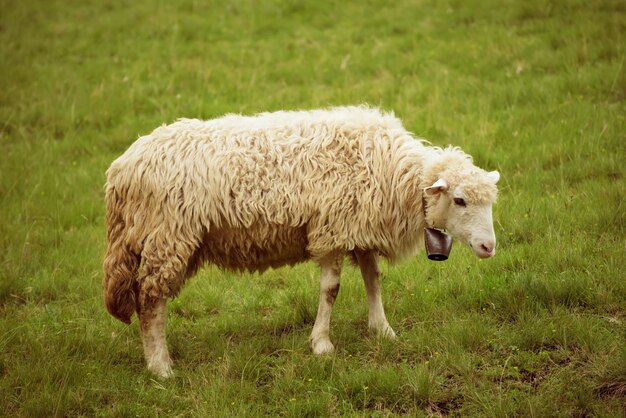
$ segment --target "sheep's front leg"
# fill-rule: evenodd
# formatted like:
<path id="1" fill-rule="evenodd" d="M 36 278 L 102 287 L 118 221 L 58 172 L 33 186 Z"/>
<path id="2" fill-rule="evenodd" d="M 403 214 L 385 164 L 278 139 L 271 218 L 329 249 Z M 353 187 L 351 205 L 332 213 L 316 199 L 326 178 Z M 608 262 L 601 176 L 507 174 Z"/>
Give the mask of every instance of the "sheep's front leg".
<path id="1" fill-rule="evenodd" d="M 390 326 L 386 318 L 382 301 L 380 281 L 380 272 L 375 253 L 371 251 L 366 251 L 356 250 L 355 253 L 361 272 L 364 282 L 367 294 L 369 313 L 368 324 L 369 328 L 378 334 L 390 338 L 395 338 L 396 334 Z"/>
<path id="2" fill-rule="evenodd" d="M 320 300 L 316 319 L 310 339 L 313 352 L 318 355 L 330 353 L 334 351 L 334 347 L 329 338 L 331 311 L 339 290 L 340 284 L 339 285 L 342 257 L 334 256 L 330 256 L 323 259 L 320 263 L 321 270 L 320 289 Z"/>
<path id="3" fill-rule="evenodd" d="M 166 311 L 166 298 L 151 298 L 143 297 L 140 303 L 139 317 L 141 334 L 144 348 L 144 352 L 148 369 L 154 373 L 161 377 L 167 378 L 173 376 L 172 366 L 172 362 L 170 358 L 165 335 Z"/>

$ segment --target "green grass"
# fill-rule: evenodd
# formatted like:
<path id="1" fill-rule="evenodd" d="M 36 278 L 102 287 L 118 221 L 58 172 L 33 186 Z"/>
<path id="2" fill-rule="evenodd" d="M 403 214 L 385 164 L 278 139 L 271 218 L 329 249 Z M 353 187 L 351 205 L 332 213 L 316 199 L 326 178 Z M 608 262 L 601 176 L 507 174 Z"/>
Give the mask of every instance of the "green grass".
<path id="1" fill-rule="evenodd" d="M 8 416 L 196 416 L 254 415 L 319 416 L 386 415 L 441 416 L 623 416 L 626 399 L 625 161 L 626 153 L 626 8 L 620 0 L 576 1 L 337 1 L 201 2 L 193 0 L 130 2 L 0 0 L 0 410 Z M 139 135 L 179 117 L 213 118 L 225 113 L 320 107 L 365 102 L 395 111 L 409 129 L 439 145 L 456 144 L 473 155 L 480 166 L 502 172 L 501 193 L 494 214 L 499 251 L 493 260 L 479 261 L 457 243 L 447 263 L 429 263 L 423 255 L 396 266 L 383 265 L 385 307 L 399 338 L 394 343 L 369 336 L 364 289 L 356 269 L 346 265 L 330 331 L 337 353 L 322 359 L 312 355 L 307 343 L 317 305 L 317 269 L 311 263 L 258 275 L 230 275 L 209 267 L 201 271 L 169 308 L 168 336 L 177 374 L 172 381 L 156 381 L 145 369 L 136 321 L 129 327 L 108 316 L 101 301 L 101 263 L 105 242 L 103 196 L 104 171 Z"/>

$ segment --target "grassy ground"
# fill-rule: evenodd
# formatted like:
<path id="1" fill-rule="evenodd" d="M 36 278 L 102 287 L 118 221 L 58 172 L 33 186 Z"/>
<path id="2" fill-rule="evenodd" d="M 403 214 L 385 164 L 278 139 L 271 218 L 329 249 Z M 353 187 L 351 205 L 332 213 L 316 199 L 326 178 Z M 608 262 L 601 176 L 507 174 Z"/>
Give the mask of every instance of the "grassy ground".
<path id="1" fill-rule="evenodd" d="M 202 2 L 190 0 L 132 2 L 0 0 L 0 412 L 12 416 L 281 415 L 294 416 L 407 415 L 520 416 L 623 416 L 626 400 L 625 161 L 626 125 L 626 8 L 620 0 L 576 1 L 334 1 Z M 314 107 L 364 102 L 395 111 L 411 130 L 439 145 L 456 144 L 475 156 L 478 165 L 502 172 L 501 195 L 494 212 L 500 251 L 494 260 L 479 261 L 458 244 L 446 264 L 429 263 L 423 255 L 396 266 L 383 265 L 385 306 L 399 339 L 392 343 L 367 335 L 365 293 L 356 269 L 346 266 L 331 326 L 337 354 L 323 359 L 312 356 L 307 342 L 317 306 L 317 269 L 310 263 L 257 275 L 232 276 L 207 267 L 170 306 L 168 331 L 177 373 L 172 381 L 157 381 L 145 371 L 136 321 L 129 327 L 109 317 L 101 302 L 101 261 L 104 249 L 103 190 L 105 168 L 141 134 L 181 116 L 211 118 L 226 113 Z"/>

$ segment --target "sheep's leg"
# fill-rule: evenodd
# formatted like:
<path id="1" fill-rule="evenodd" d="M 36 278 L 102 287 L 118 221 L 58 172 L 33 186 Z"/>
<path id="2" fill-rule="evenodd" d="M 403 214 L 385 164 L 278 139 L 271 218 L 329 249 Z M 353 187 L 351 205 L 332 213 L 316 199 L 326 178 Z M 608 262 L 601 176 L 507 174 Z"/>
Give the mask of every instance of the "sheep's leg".
<path id="1" fill-rule="evenodd" d="M 341 262 L 343 258 L 333 255 L 322 259 L 320 263 L 321 270 L 320 287 L 320 300 L 316 319 L 310 339 L 313 352 L 318 355 L 330 353 L 334 351 L 334 347 L 329 338 L 330 328 L 330 320 L 332 308 L 337 296 L 340 286 L 339 282 L 340 278 Z"/>
<path id="2" fill-rule="evenodd" d="M 176 232 L 167 234 L 163 231 L 156 232 L 146 240 L 142 254 L 144 262 L 138 281 L 138 291 L 139 295 L 137 307 L 145 356 L 148 369 L 157 375 L 163 377 L 169 377 L 173 375 L 172 366 L 165 335 L 166 313 L 166 298 L 177 294 L 183 285 L 187 274 L 193 273 L 189 269 L 189 262 L 193 255 L 194 247 L 190 244 L 195 237 L 191 233 L 183 234 L 180 230 Z"/>
<path id="3" fill-rule="evenodd" d="M 152 298 L 145 295 L 141 295 L 139 311 L 140 329 L 143 343 L 144 351 L 148 369 L 160 377 L 167 378 L 173 376 L 172 366 L 172 362 L 170 358 L 165 335 L 166 311 L 166 298 Z"/>
<path id="4" fill-rule="evenodd" d="M 389 324 L 386 318 L 382 301 L 380 281 L 380 272 L 375 253 L 371 251 L 362 251 L 356 250 L 355 254 L 359 265 L 366 289 L 369 310 L 368 325 L 370 329 L 380 335 L 390 338 L 396 338 L 395 333 Z"/>

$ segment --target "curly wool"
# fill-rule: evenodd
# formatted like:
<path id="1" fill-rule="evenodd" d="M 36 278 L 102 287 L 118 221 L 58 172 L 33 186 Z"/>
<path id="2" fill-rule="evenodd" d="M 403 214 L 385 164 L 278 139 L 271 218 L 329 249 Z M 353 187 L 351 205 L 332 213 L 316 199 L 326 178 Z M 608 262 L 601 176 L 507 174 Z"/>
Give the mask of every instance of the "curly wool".
<path id="1" fill-rule="evenodd" d="M 375 250 L 392 261 L 414 254 L 422 238 L 423 220 L 421 190 L 444 171 L 460 173 L 478 170 L 467 155 L 458 150 L 429 147 L 404 129 L 399 119 L 378 109 L 361 106 L 323 110 L 264 113 L 254 116 L 229 115 L 213 120 L 182 119 L 138 139 L 108 170 L 106 190 L 108 248 L 105 260 L 105 299 L 110 312 L 127 323 L 135 307 L 137 295 L 143 291 L 153 297 L 175 296 L 187 278 L 206 261 L 227 269 L 255 271 L 322 257 L 333 252 L 349 252 L 355 249 Z M 472 199 L 495 199 L 494 185 L 480 184 Z"/>

